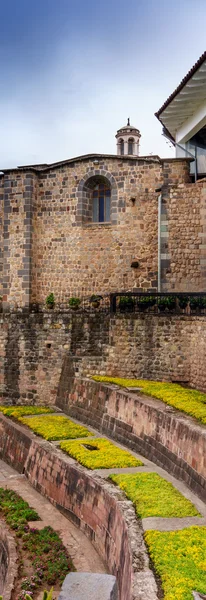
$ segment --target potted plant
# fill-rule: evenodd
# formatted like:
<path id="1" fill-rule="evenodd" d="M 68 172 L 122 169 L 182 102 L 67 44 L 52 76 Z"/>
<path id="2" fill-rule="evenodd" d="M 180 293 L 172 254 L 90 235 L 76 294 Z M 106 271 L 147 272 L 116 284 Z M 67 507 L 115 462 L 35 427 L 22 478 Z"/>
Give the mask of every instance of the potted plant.
<path id="1" fill-rule="evenodd" d="M 102 298 L 102 296 L 101 295 L 97 295 L 93 294 L 90 298 L 90 302 L 94 308 L 98 308 L 100 304 L 100 302 Z"/>
<path id="2" fill-rule="evenodd" d="M 121 296 L 119 302 L 119 306 L 120 312 L 132 312 L 134 311 L 135 303 L 134 298 L 133 298 L 130 296 Z"/>
<path id="3" fill-rule="evenodd" d="M 167 308 L 169 311 L 173 311 L 176 307 L 176 300 L 175 296 L 169 296 L 166 298 L 167 302 Z"/>
<path id="4" fill-rule="evenodd" d="M 184 310 L 187 306 L 188 305 L 189 297 L 187 296 L 178 296 L 178 302 L 180 309 Z"/>
<path id="5" fill-rule="evenodd" d="M 54 293 L 50 293 L 47 297 L 46 300 L 46 304 L 47 308 L 52 309 L 54 308 L 55 304 L 55 300 Z"/>
<path id="6" fill-rule="evenodd" d="M 206 299 L 202 297 L 191 297 L 190 300 L 190 308 L 193 312 L 200 311 L 206 308 Z"/>
<path id="7" fill-rule="evenodd" d="M 162 298 L 158 298 L 158 308 L 159 312 L 164 312 L 166 310 L 167 304 L 167 299 L 163 297 Z"/>
<path id="8" fill-rule="evenodd" d="M 143 312 L 144 311 L 148 309 L 150 307 L 154 306 L 156 302 L 156 300 L 154 297 L 150 296 L 140 296 L 142 297 L 138 297 L 137 304 L 139 311 Z"/>
<path id="9" fill-rule="evenodd" d="M 81 299 L 76 297 L 73 297 L 69 299 L 69 305 L 71 309 L 72 307 L 72 310 L 77 310 L 79 307 L 81 303 Z"/>

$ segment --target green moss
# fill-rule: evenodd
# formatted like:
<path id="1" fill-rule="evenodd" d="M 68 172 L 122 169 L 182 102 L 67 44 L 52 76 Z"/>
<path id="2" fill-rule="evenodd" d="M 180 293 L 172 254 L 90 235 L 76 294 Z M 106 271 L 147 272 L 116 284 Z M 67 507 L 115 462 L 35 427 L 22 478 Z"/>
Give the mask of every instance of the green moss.
<path id="1" fill-rule="evenodd" d="M 177 384 L 168 383 L 137 379 L 130 379 L 118 378 L 103 376 L 94 376 L 92 377 L 95 381 L 113 383 L 125 387 L 139 387 L 144 394 L 148 395 L 161 400 L 167 404 L 194 417 L 206 425 L 206 394 L 197 390 L 187 389 Z"/>
<path id="2" fill-rule="evenodd" d="M 123 450 L 108 440 L 103 438 L 96 438 L 93 440 L 89 440 L 73 441 L 69 442 L 65 441 L 60 444 L 60 448 L 74 458 L 81 464 L 90 469 L 112 468 L 119 467 L 129 467 L 142 465 L 143 463 L 127 451 Z"/>
<path id="3" fill-rule="evenodd" d="M 139 517 L 143 518 L 148 517 L 175 517 L 200 516 L 194 505 L 188 500 L 170 483 L 161 477 L 156 473 L 146 473 L 110 475 L 110 477 L 126 494 L 129 499 L 134 503 L 136 511 Z"/>
<path id="4" fill-rule="evenodd" d="M 147 531 L 145 534 L 145 540 L 149 550 L 150 556 L 153 562 L 156 572 L 160 576 L 164 593 L 164 600 L 193 600 L 192 591 L 198 591 L 199 593 L 206 594 L 206 527 L 190 527 L 179 531 L 160 532 L 158 531 Z"/>

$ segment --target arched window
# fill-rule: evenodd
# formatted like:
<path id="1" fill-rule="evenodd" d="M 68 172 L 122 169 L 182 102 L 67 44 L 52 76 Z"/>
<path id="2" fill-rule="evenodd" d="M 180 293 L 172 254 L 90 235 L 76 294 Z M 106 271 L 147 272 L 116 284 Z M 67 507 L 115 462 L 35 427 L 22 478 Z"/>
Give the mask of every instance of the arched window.
<path id="1" fill-rule="evenodd" d="M 129 138 L 128 141 L 128 153 L 129 155 L 133 155 L 134 153 L 134 140 L 133 138 Z"/>
<path id="2" fill-rule="evenodd" d="M 92 196 L 93 204 L 93 222 L 110 222 L 110 211 L 111 191 L 110 186 L 106 183 L 99 183 L 94 187 Z"/>
<path id="3" fill-rule="evenodd" d="M 121 138 L 119 144 L 120 142 L 120 155 L 124 155 L 124 140 L 122 139 Z"/>
<path id="4" fill-rule="evenodd" d="M 84 203 L 83 208 L 84 222 L 92 222 L 97 223 L 110 222 L 111 218 L 110 214 L 111 196 L 111 186 L 109 181 L 106 177 L 99 175 L 90 177 L 84 184 L 83 193 Z"/>

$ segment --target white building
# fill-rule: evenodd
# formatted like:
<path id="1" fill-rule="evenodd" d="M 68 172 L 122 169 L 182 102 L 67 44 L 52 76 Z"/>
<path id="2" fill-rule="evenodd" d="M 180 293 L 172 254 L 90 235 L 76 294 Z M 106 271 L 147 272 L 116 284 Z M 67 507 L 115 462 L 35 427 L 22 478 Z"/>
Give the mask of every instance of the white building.
<path id="1" fill-rule="evenodd" d="M 175 144 L 176 150 L 176 157 L 180 157 L 185 156 L 190 157 L 191 155 L 195 157 L 195 161 L 191 163 L 191 173 L 198 177 L 206 176 L 206 50 L 188 73 L 183 79 L 179 85 L 155 114 L 163 126 L 163 133 Z"/>

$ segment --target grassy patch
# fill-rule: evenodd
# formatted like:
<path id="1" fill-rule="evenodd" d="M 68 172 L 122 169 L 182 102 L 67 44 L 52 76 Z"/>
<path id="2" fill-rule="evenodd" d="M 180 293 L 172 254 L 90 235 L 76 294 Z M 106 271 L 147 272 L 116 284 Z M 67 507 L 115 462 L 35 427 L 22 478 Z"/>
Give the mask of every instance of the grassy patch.
<path id="1" fill-rule="evenodd" d="M 41 530 L 33 529 L 23 535 L 23 550 L 29 553 L 29 557 L 38 574 L 41 570 L 42 577 L 47 584 L 52 585 L 58 580 L 62 582 L 70 570 L 74 570 L 71 559 L 69 558 L 63 545 L 57 533 L 48 525 Z"/>
<path id="2" fill-rule="evenodd" d="M 171 531 L 167 532 L 149 531 L 145 532 L 145 540 L 157 574 L 160 576 L 164 593 L 164 600 L 193 600 L 192 590 L 197 591 L 202 594 L 206 593 L 206 527 L 190 527 L 179 531 Z"/>
<path id="3" fill-rule="evenodd" d="M 0 410 L 4 415 L 18 419 L 20 417 L 26 415 L 32 415 L 48 413 L 54 412 L 55 409 L 53 408 L 42 406 L 0 406 Z"/>
<path id="4" fill-rule="evenodd" d="M 15 582 L 14 597 L 20 600 L 25 600 L 28 593 L 34 598 L 47 585 L 57 585 L 59 588 L 68 571 L 75 570 L 71 560 L 57 533 L 50 527 L 45 527 L 41 530 L 34 528 L 29 529 L 28 522 L 40 520 L 36 511 L 16 493 L 11 490 L 0 488 L 0 513 L 8 525 L 13 529 L 16 540 L 18 556 L 18 566 L 19 564 L 18 576 Z"/>
<path id="5" fill-rule="evenodd" d="M 127 474 L 111 475 L 110 477 L 126 494 L 129 499 L 134 503 L 136 511 L 139 517 L 143 518 L 148 517 L 178 517 L 201 516 L 193 504 L 187 499 L 170 483 L 155 473 L 138 473 L 136 474 Z"/>
<path id="6" fill-rule="evenodd" d="M 86 428 L 73 422 L 69 418 L 62 416 L 50 415 L 45 417 L 32 417 L 28 419 L 25 417 L 19 417 L 19 421 L 47 440 L 57 440 L 62 439 L 83 437 L 88 436 L 92 436 L 92 433 Z"/>
<path id="7" fill-rule="evenodd" d="M 121 449 L 111 442 L 103 438 L 96 438 L 93 440 L 85 440 L 69 442 L 70 441 L 61 442 L 60 447 L 62 450 L 74 458 L 84 466 L 90 469 L 110 468 L 139 466 L 144 464 L 127 451 Z"/>
<path id="8" fill-rule="evenodd" d="M 28 503 L 22 499 L 19 495 L 12 491 L 7 489 L 0 488 L 0 509 L 2 512 L 8 525 L 13 529 L 16 529 L 20 526 L 24 526 L 28 521 L 32 521 L 39 520 L 39 516 L 34 509 L 30 508 Z"/>
<path id="9" fill-rule="evenodd" d="M 197 390 L 187 389 L 178 384 L 168 383 L 137 379 L 130 379 L 118 378 L 103 376 L 94 376 L 92 377 L 95 381 L 113 383 L 125 387 L 140 387 L 143 392 L 147 395 L 152 396 L 179 410 L 184 412 L 193 417 L 194 417 L 206 425 L 206 394 Z"/>

